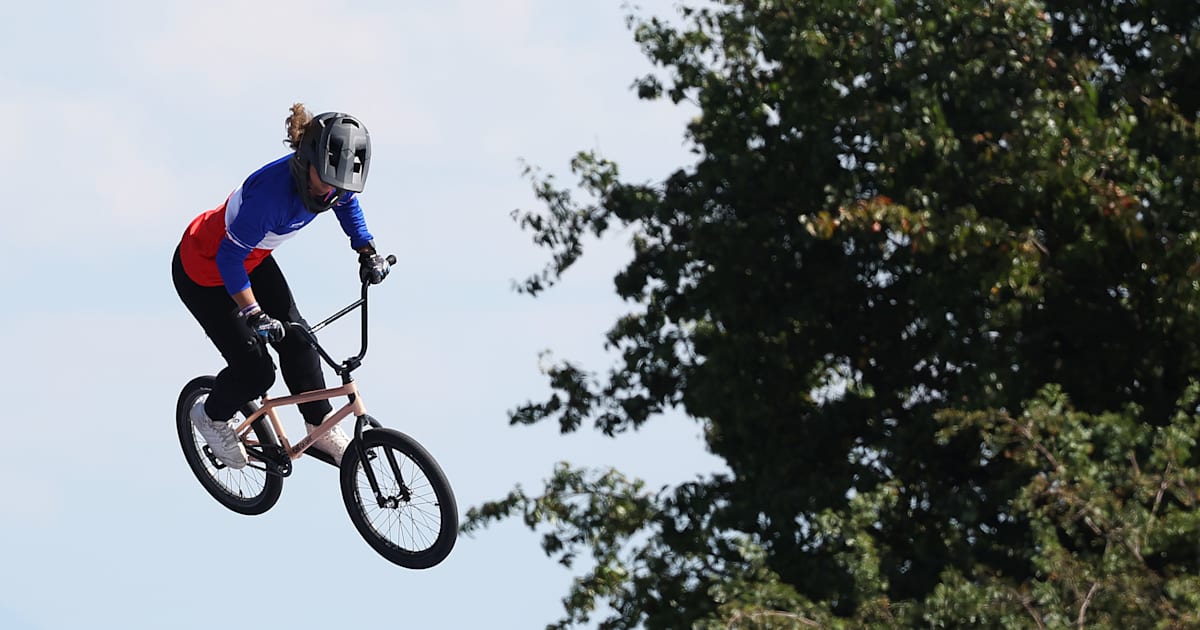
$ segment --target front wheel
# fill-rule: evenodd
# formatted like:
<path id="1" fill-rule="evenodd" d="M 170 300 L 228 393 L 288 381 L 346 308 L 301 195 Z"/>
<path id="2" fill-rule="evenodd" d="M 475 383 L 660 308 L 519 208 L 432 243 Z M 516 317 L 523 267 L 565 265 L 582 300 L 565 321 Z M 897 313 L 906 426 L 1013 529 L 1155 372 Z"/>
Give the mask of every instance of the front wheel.
<path id="1" fill-rule="evenodd" d="M 210 392 L 215 381 L 214 376 L 202 376 L 194 379 L 183 388 L 177 404 L 177 431 L 186 461 L 201 484 L 209 494 L 228 509 L 247 515 L 257 515 L 265 512 L 275 505 L 281 494 L 283 482 L 281 477 L 267 473 L 259 462 L 254 461 L 240 470 L 229 468 L 218 460 L 190 421 L 189 412 L 197 400 Z M 260 418 L 251 426 L 260 445 L 278 445 L 278 440 L 271 426 Z M 253 409 L 252 403 L 247 409 Z"/>
<path id="2" fill-rule="evenodd" d="M 446 558 L 456 542 L 458 524 L 457 507 L 449 482 L 432 456 L 411 437 L 391 429 L 377 428 L 363 431 L 360 440 L 353 441 L 346 449 L 340 469 L 341 490 L 346 508 L 353 523 L 368 544 L 387 560 L 406 568 L 421 569 L 432 567 Z"/>

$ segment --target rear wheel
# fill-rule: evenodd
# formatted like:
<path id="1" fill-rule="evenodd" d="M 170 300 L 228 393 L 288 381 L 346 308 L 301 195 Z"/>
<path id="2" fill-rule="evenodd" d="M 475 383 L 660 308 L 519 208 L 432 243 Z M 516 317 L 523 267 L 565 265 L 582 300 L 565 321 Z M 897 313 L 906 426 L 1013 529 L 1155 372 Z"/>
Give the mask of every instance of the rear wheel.
<path id="1" fill-rule="evenodd" d="M 384 558 L 405 568 L 422 569 L 432 567 L 446 558 L 456 542 L 458 524 L 457 507 L 449 482 L 432 456 L 411 437 L 390 428 L 364 429 L 360 440 L 352 441 L 344 453 L 340 474 L 342 494 L 350 518 L 364 539 Z"/>
<path id="2" fill-rule="evenodd" d="M 192 424 L 188 416 L 189 412 L 196 401 L 210 392 L 216 378 L 212 376 L 202 376 L 194 379 L 183 388 L 177 404 L 177 431 L 186 461 L 201 484 L 210 495 L 227 508 L 241 514 L 256 515 L 266 512 L 279 500 L 284 479 L 276 475 L 268 474 L 261 463 L 252 459 L 247 466 L 239 470 L 227 467 L 216 458 L 202 437 Z M 278 446 L 278 440 L 271 426 L 261 418 L 252 425 L 252 432 L 261 445 Z M 254 407 L 252 403 L 242 413 L 253 413 Z M 237 422 L 236 416 L 231 422 Z"/>

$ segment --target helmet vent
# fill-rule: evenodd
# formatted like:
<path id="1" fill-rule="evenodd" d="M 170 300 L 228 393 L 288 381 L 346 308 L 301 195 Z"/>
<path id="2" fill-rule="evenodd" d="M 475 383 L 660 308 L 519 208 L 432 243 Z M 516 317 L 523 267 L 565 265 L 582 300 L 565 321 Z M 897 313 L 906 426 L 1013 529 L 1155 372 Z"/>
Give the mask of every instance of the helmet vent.
<path id="1" fill-rule="evenodd" d="M 330 166 L 335 170 L 339 168 L 343 146 L 343 144 L 340 138 L 331 138 L 329 144 L 328 157 Z"/>

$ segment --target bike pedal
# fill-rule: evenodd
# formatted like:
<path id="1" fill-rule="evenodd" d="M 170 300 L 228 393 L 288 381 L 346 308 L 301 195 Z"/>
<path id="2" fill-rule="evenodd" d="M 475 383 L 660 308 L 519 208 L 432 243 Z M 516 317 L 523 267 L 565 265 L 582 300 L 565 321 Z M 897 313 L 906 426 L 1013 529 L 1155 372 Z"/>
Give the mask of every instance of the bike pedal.
<path id="1" fill-rule="evenodd" d="M 228 467 L 218 458 L 215 455 L 208 444 L 205 444 L 201 449 L 203 454 L 211 465 L 217 470 L 221 470 Z"/>

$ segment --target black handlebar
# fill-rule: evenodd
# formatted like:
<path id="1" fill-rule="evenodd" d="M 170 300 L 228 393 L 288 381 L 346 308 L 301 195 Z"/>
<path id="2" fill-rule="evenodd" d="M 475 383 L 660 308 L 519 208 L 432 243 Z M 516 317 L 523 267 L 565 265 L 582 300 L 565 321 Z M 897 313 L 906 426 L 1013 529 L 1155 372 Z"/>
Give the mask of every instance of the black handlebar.
<path id="1" fill-rule="evenodd" d="M 363 278 L 361 289 L 361 297 L 351 304 L 312 327 L 307 327 L 297 322 L 286 322 L 289 331 L 294 331 L 306 339 L 328 365 L 341 375 L 344 381 L 349 381 L 349 374 L 360 366 L 367 349 L 368 333 L 368 319 L 367 298 L 370 282 Z M 361 330 L 361 344 L 360 351 L 354 356 L 339 364 L 321 347 L 316 338 L 315 333 L 329 324 L 349 313 L 360 306 L 362 307 Z M 396 256 L 388 254 L 385 259 L 389 265 L 394 265 L 397 261 Z"/>

